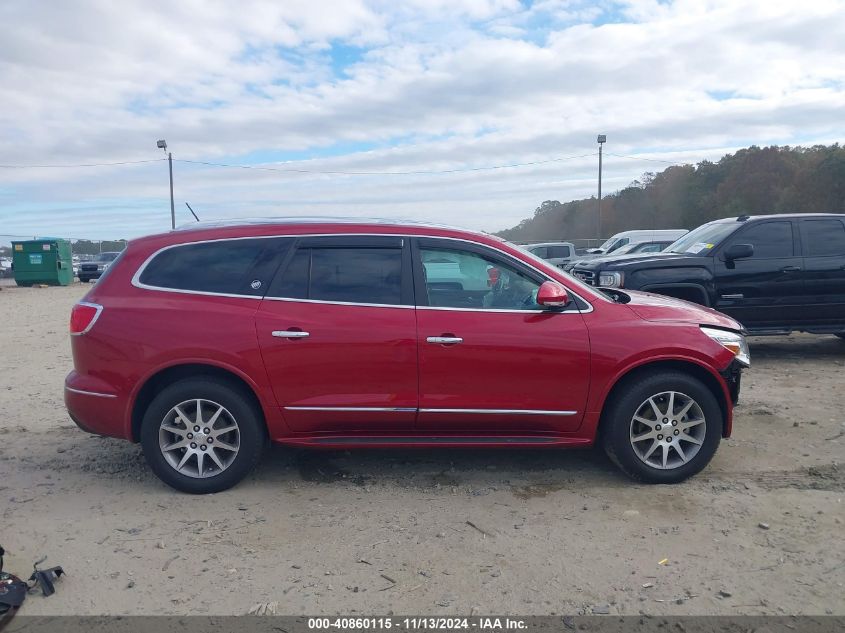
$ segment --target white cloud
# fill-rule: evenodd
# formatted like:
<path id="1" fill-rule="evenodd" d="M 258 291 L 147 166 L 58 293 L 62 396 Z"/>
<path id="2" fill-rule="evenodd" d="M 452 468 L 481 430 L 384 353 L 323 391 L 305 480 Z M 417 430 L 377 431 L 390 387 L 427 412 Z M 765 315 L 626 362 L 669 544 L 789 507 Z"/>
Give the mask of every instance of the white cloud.
<path id="1" fill-rule="evenodd" d="M 230 162 L 269 152 L 305 152 L 318 156 L 330 146 L 351 147 L 346 155 L 309 161 L 306 168 L 347 171 L 403 171 L 458 168 L 531 161 L 593 152 L 596 132 L 608 133 L 607 152 L 698 161 L 747 144 L 832 142 L 842 139 L 845 98 L 845 17 L 841 2 L 642 0 L 600 4 L 570 0 L 544 0 L 527 7 L 510 0 L 333 2 L 287 1 L 211 2 L 31 3 L 20 0 L 0 4 L 0 164 L 104 162 L 156 158 L 155 139 L 165 137 L 177 158 Z M 565 200 L 594 193 L 595 158 L 525 168 L 433 176 L 318 176 L 176 165 L 177 198 L 216 216 L 315 213 L 412 216 L 496 230 L 515 223 L 546 198 Z M 0 232 L 130 235 L 166 227 L 169 209 L 164 163 L 93 170 L 0 170 Z M 657 164 L 607 157 L 605 191 L 621 186 Z"/>

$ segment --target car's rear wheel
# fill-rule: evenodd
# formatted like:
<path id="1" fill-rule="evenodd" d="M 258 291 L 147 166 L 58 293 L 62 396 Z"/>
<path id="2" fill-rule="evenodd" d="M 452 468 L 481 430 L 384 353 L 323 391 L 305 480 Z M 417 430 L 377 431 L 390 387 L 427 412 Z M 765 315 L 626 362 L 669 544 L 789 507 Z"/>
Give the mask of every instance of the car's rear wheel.
<path id="1" fill-rule="evenodd" d="M 610 458 L 630 477 L 648 483 L 678 483 L 699 472 L 710 462 L 720 442 L 724 415 L 715 397 L 705 384 L 693 376 L 678 372 L 661 371 L 642 374 L 626 382 L 617 390 L 604 413 L 602 425 L 604 447 Z"/>
<path id="2" fill-rule="evenodd" d="M 196 494 L 219 492 L 235 485 L 249 473 L 259 460 L 265 441 L 263 419 L 256 407 L 240 388 L 228 382 L 205 378 L 185 379 L 164 389 L 155 397 L 145 413 L 141 430 L 141 441 L 145 457 L 155 474 L 169 485 L 181 491 Z"/>

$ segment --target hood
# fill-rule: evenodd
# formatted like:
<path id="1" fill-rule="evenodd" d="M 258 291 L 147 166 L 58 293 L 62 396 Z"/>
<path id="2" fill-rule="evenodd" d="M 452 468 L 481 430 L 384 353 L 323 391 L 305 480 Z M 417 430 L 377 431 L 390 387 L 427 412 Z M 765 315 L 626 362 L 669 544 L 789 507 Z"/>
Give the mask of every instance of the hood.
<path id="1" fill-rule="evenodd" d="M 634 264 L 639 265 L 643 264 L 670 265 L 681 260 L 687 260 L 696 256 L 691 254 L 667 252 L 639 253 L 614 256 L 613 254 L 591 258 L 580 257 L 579 259 L 584 260 L 584 265 L 591 268 L 600 267 L 624 268 L 628 264 Z"/>
<path id="2" fill-rule="evenodd" d="M 630 297 L 630 301 L 625 304 L 638 316 L 646 321 L 683 322 L 720 327 L 738 331 L 744 331 L 743 325 L 733 319 L 715 310 L 697 304 L 674 298 L 650 293 L 624 290 L 623 292 Z"/>

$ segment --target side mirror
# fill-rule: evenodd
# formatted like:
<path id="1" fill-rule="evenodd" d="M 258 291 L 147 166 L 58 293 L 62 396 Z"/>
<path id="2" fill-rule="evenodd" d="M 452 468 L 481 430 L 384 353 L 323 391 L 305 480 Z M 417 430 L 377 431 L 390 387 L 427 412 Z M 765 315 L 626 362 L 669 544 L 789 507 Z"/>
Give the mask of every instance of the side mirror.
<path id="1" fill-rule="evenodd" d="M 569 301 L 569 297 L 565 287 L 558 283 L 550 281 L 546 281 L 539 287 L 536 301 L 539 305 L 549 307 L 564 307 Z"/>
<path id="2" fill-rule="evenodd" d="M 732 244 L 726 251 L 724 255 L 726 261 L 731 261 L 751 257 L 754 253 L 754 246 L 751 244 Z"/>

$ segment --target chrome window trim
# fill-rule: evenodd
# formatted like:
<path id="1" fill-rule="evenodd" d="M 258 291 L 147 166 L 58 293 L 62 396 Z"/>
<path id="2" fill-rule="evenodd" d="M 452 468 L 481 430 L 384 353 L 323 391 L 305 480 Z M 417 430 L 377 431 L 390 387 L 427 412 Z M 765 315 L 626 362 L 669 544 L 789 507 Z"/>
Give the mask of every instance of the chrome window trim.
<path id="1" fill-rule="evenodd" d="M 97 392 L 83 390 L 69 387 L 70 386 L 65 385 L 66 390 L 74 393 L 91 396 L 105 398 L 117 398 L 117 395 L 113 394 L 108 394 Z"/>
<path id="2" fill-rule="evenodd" d="M 149 263 L 159 254 L 170 249 L 190 245 L 238 240 L 318 237 L 369 237 L 396 236 L 406 238 L 423 238 L 456 241 L 490 249 L 506 259 L 515 260 L 537 273 L 547 281 L 558 282 L 543 271 L 531 264 L 491 245 L 464 238 L 423 234 L 409 234 L 370 232 L 363 233 L 292 233 L 276 235 L 243 236 L 181 242 L 162 247 L 149 255 L 134 274 L 131 281 L 132 285 L 141 289 L 165 292 L 261 300 L 288 301 L 340 305 L 391 308 L 407 308 L 478 312 L 531 313 L 555 313 L 559 314 L 578 313 L 589 313 L 593 311 L 593 304 L 568 287 L 567 291 L 588 305 L 583 311 L 577 308 L 561 311 L 539 310 L 517 310 L 470 308 L 460 308 L 390 304 L 380 304 L 304 299 L 288 297 L 263 297 L 251 295 L 223 293 L 218 292 L 177 289 L 149 285 L 140 282 L 140 277 Z M 603 299 L 597 292 L 595 298 Z"/>
<path id="3" fill-rule="evenodd" d="M 299 302 L 304 303 L 338 305 L 368 307 L 390 308 L 411 309 L 417 308 L 413 305 L 397 304 L 380 304 L 357 302 L 351 302 L 309 299 L 281 297 L 265 297 L 262 298 L 267 301 Z"/>
<path id="4" fill-rule="evenodd" d="M 79 305 L 95 308 L 96 311 L 94 316 L 90 322 L 85 329 L 79 332 L 69 334 L 72 336 L 80 336 L 85 334 L 90 331 L 99 318 L 103 310 L 103 305 L 93 303 L 89 302 L 81 301 L 76 303 Z"/>

